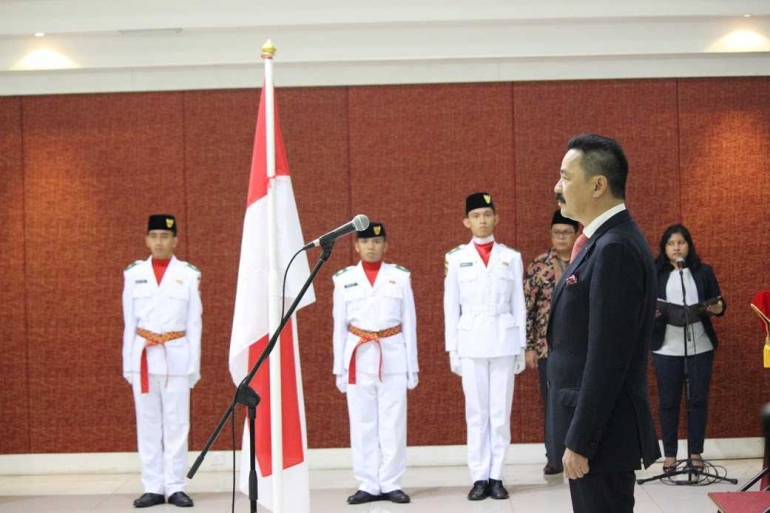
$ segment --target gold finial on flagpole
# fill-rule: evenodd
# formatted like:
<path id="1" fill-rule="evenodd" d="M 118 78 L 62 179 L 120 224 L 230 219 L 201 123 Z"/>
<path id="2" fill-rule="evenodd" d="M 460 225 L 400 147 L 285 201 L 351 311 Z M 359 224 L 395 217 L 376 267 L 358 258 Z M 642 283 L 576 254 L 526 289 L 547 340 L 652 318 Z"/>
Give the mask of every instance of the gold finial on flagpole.
<path id="1" fill-rule="evenodd" d="M 269 38 L 263 45 L 261 49 L 262 50 L 261 57 L 264 59 L 272 59 L 276 52 L 276 48 L 273 42 Z"/>

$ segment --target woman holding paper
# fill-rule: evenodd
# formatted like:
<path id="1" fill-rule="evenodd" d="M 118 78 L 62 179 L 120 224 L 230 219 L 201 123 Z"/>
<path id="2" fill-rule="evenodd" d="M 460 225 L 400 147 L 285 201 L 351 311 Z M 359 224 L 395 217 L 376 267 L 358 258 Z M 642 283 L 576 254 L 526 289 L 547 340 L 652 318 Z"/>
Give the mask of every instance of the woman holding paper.
<path id="1" fill-rule="evenodd" d="M 684 363 L 687 356 L 691 396 L 691 415 L 688 423 L 691 457 L 695 466 L 703 465 L 702 454 L 705 434 L 709 388 L 711 377 L 714 351 L 718 343 L 710 317 L 724 315 L 726 304 L 722 298 L 718 282 L 711 266 L 701 262 L 690 234 L 685 226 L 678 224 L 667 227 L 660 241 L 659 254 L 656 260 L 659 305 L 651 345 L 653 353 L 659 393 L 659 413 L 665 459 L 663 471 L 674 471 L 677 452 L 677 438 L 679 419 L 679 408 L 684 388 Z M 683 316 L 683 288 L 689 313 L 686 346 Z"/>

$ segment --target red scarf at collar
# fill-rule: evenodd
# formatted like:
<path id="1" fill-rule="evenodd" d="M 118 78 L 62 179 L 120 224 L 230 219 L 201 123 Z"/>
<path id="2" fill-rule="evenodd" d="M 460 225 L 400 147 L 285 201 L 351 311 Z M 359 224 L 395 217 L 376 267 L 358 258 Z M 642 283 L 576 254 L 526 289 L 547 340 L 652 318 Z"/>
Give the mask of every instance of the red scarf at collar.
<path id="1" fill-rule="evenodd" d="M 152 258 L 152 263 L 153 269 L 156 279 L 158 285 L 160 285 L 163 277 L 169 265 L 171 259 L 158 259 Z"/>
<path id="2" fill-rule="evenodd" d="M 382 265 L 382 261 L 371 263 L 362 261 L 362 265 L 368 280 L 372 286 L 373 286 L 379 271 Z"/>
<path id="3" fill-rule="evenodd" d="M 474 244 L 485 266 L 487 266 L 494 242 L 494 241 L 482 244 L 474 242 Z"/>

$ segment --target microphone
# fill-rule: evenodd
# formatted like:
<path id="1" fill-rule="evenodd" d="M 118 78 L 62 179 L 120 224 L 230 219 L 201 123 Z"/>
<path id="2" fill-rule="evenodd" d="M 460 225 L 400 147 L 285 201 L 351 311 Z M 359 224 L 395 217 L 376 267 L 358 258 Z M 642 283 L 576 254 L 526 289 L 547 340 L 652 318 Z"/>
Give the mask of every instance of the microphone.
<path id="1" fill-rule="evenodd" d="M 681 257 L 680 257 L 676 259 L 676 263 L 679 270 L 682 270 L 685 266 L 685 259 Z"/>
<path id="2" fill-rule="evenodd" d="M 354 231 L 361 231 L 367 229 L 370 223 L 368 217 L 362 214 L 358 214 L 351 221 L 327 233 L 307 244 L 301 249 L 304 251 L 316 247 L 321 246 L 327 243 L 336 241 L 338 238 Z"/>

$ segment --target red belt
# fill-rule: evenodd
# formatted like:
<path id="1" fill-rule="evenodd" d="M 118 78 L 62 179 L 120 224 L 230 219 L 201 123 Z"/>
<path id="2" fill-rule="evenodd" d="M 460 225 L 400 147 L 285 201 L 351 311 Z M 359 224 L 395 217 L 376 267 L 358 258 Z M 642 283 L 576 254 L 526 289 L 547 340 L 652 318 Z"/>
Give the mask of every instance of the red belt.
<path id="1" fill-rule="evenodd" d="M 380 353 L 379 364 L 379 377 L 382 382 L 382 348 L 380 343 L 380 339 L 389 337 L 401 333 L 402 329 L 401 325 L 397 325 L 393 327 L 375 332 L 364 330 L 349 324 L 348 328 L 349 332 L 360 337 L 353 351 L 349 365 L 348 384 L 356 384 L 356 354 L 359 347 L 364 344 L 370 342 L 376 342 Z"/>
<path id="2" fill-rule="evenodd" d="M 149 378 L 147 358 L 146 354 L 147 348 L 152 346 L 163 345 L 167 342 L 185 337 L 186 331 L 176 331 L 159 334 L 137 327 L 136 334 L 145 339 L 146 342 L 142 352 L 141 359 L 140 380 L 141 378 L 141 393 L 145 394 L 149 392 Z M 168 383 L 168 370 L 167 368 L 166 379 Z M 165 345 L 164 350 L 165 353 Z"/>

